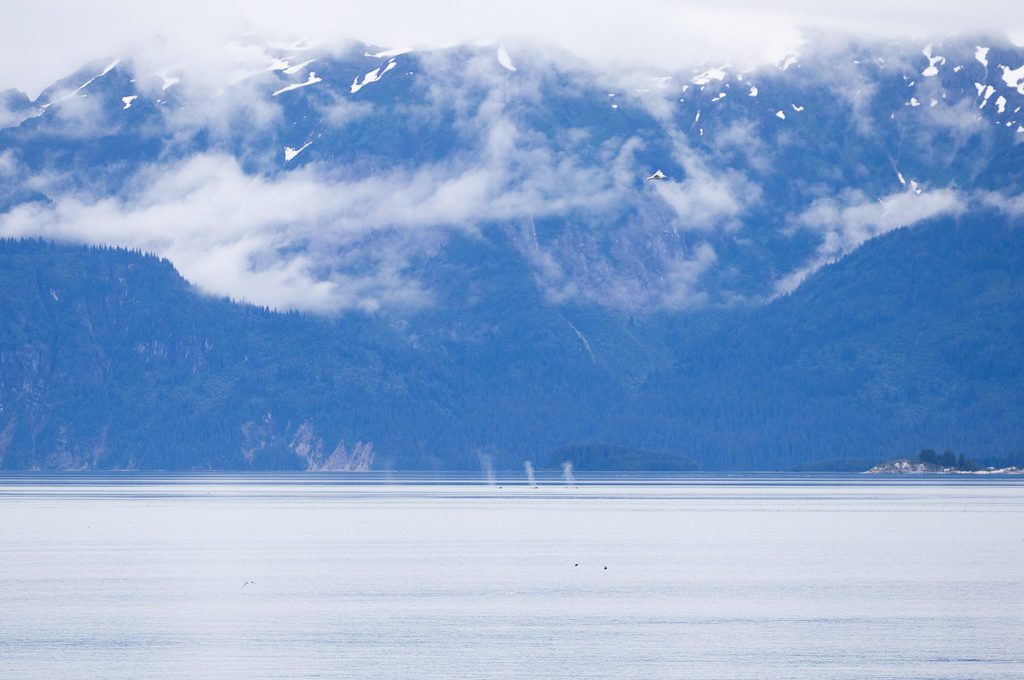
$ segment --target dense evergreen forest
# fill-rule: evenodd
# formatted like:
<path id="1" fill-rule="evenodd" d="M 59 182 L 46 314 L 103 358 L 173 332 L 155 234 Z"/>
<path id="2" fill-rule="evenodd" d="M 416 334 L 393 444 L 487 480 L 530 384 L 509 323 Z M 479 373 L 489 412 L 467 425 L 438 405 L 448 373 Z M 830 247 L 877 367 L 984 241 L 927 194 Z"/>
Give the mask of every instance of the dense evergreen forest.
<path id="1" fill-rule="evenodd" d="M 868 243 L 848 257 L 821 270 L 793 294 L 758 308 L 741 311 L 705 336 L 679 346 L 673 368 L 652 377 L 620 422 L 634 434 L 623 442 L 654 448 L 686 441 L 685 450 L 705 466 L 793 469 L 811 460 L 850 458 L 868 462 L 926 446 L 962 450 L 982 464 L 1020 449 L 1024 419 L 1024 232 L 1002 218 L 982 213 L 895 232 Z"/>
<path id="2" fill-rule="evenodd" d="M 816 274 L 794 293 L 762 305 L 645 316 L 550 304 L 520 282 L 527 278 L 489 239 L 468 240 L 451 251 L 474 267 L 437 276 L 441 304 L 405 317 L 350 312 L 335 318 L 276 312 L 199 294 L 165 261 L 137 252 L 19 240 L 0 241 L 0 466 L 9 469 L 145 468 L 154 469 L 476 469 L 484 455 L 500 468 L 518 469 L 526 459 L 554 464 L 571 456 L 579 469 L 827 469 L 891 458 L 894 452 L 930 447 L 960 451 L 979 466 L 1011 459 L 1024 443 L 1024 233 L 993 214 L 938 221 L 885 235 Z M 472 299 L 458 294 L 458 281 L 477 282 Z"/>

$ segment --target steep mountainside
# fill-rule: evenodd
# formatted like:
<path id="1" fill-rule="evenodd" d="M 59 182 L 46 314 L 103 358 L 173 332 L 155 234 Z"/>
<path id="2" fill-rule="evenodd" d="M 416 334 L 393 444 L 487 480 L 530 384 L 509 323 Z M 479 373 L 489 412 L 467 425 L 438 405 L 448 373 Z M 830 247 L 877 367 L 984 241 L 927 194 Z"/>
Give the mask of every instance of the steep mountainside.
<path id="1" fill-rule="evenodd" d="M 978 460 L 1021 449 L 1021 222 L 1024 210 L 1024 51 L 1004 40 L 955 38 L 924 45 L 850 42 L 824 35 L 784 62 L 745 72 L 718 63 L 655 74 L 600 73 L 558 51 L 473 46 L 430 51 L 242 43 L 238 69 L 224 72 L 193 62 L 156 69 L 142 58 L 102 59 L 32 98 L 8 90 L 0 98 L 0 323 L 0 466 L 10 468 L 468 468 L 547 463 L 555 450 L 618 451 L 670 468 L 786 468 L 825 458 L 883 458 L 928 447 L 957 449 Z M 668 179 L 644 179 L 659 168 Z"/>
<path id="2" fill-rule="evenodd" d="M 29 102 L 16 92 L 5 95 L 0 123 L 0 236 L 41 236 L 142 249 L 171 259 L 187 279 L 208 291 L 278 308 L 330 312 L 363 309 L 417 310 L 442 302 L 434 274 L 441 260 L 468 281 L 477 263 L 459 258 L 464 241 L 492 228 L 503 233 L 505 275 L 528 274 L 520 285 L 539 288 L 548 303 L 594 305 L 636 314 L 758 302 L 796 287 L 806 274 L 885 231 L 932 217 L 956 214 L 972 203 L 1010 199 L 1020 191 L 1020 141 L 1024 140 L 1024 51 L 1003 41 L 956 39 L 924 46 L 882 43 L 849 44 L 825 37 L 779 65 L 740 73 L 726 66 L 645 75 L 596 73 L 563 54 L 524 49 L 501 61 L 495 48 L 454 48 L 432 52 L 246 44 L 246 67 L 223 75 L 197 63 L 151 72 L 127 58 L 87 67 Z M 660 167 L 669 179 L 645 183 L 643 178 Z"/>
<path id="3" fill-rule="evenodd" d="M 416 336 L 407 320 L 351 314 L 338 321 L 268 311 L 203 296 L 191 289 L 165 260 L 119 250 L 58 246 L 35 241 L 1 242 L 0 353 L 0 465 L 10 468 L 177 468 L 328 469 L 400 467 L 477 468 L 482 456 L 521 461 L 531 451 L 545 451 L 595 431 L 601 416 L 622 399 L 621 388 L 585 351 L 564 316 L 494 303 L 472 319 L 475 337 L 457 337 L 461 329 L 449 328 L 450 338 Z"/>
<path id="4" fill-rule="evenodd" d="M 593 345 L 583 345 L 567 317 L 502 308 L 485 338 L 420 338 L 408 329 L 437 321 L 350 315 L 335 321 L 267 311 L 201 296 L 187 287 L 166 262 L 122 251 L 56 246 L 33 241 L 3 242 L 3 331 L 0 356 L 0 453 L 3 467 L 280 468 L 477 468 L 482 462 L 515 468 L 525 459 L 547 461 L 557 447 L 605 441 L 650 449 L 649 465 L 674 468 L 694 457 L 704 469 L 786 469 L 824 458 L 872 458 L 926 443 L 966 451 L 982 461 L 1019 448 L 1024 432 L 1019 406 L 1024 398 L 1024 231 L 984 214 L 952 223 L 943 221 L 886 235 L 817 274 L 795 292 L 755 311 L 741 310 L 698 328 L 668 324 L 660 319 L 626 322 Z M 654 361 L 658 353 L 674 353 L 637 389 L 619 364 Z M 617 320 L 587 318 L 587 322 L 614 330 Z M 619 467 L 641 465 L 632 454 Z M 484 325 L 478 313 L 461 315 Z"/>
<path id="5" fill-rule="evenodd" d="M 908 452 L 922 442 L 946 449 L 965 450 L 984 458 L 1019 449 L 1024 433 L 1024 344 L 1024 230 L 995 214 L 983 213 L 897 231 L 871 242 L 838 263 L 824 268 L 791 295 L 762 308 L 739 314 L 709 336 L 680 347 L 673 370 L 651 377 L 625 419 L 612 426 L 626 444 L 654 446 L 672 443 L 709 467 L 793 468 L 811 459 L 871 459 L 886 451 Z"/>

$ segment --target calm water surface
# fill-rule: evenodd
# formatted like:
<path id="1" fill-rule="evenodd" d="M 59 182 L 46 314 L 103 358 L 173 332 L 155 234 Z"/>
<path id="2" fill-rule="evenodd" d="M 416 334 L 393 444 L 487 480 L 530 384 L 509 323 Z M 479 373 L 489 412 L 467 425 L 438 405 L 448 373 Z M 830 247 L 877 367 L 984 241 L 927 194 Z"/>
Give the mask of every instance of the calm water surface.
<path id="1" fill-rule="evenodd" d="M 510 478 L 491 486 L 466 478 L 387 478 L 382 476 L 74 475 L 4 475 L 0 477 L 0 678 L 1024 678 L 1024 480 L 775 476 L 612 477 L 580 480 L 571 487 L 551 477 L 533 488 Z"/>

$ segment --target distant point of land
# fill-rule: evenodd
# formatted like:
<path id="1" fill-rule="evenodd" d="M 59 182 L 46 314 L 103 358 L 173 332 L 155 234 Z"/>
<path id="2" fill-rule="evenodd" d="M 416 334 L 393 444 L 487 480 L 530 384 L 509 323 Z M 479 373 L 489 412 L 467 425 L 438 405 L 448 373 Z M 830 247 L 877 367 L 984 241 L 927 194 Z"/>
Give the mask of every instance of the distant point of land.
<path id="1" fill-rule="evenodd" d="M 996 467 L 992 466 L 981 468 L 971 460 L 966 458 L 962 453 L 958 456 L 949 450 L 939 455 L 933 449 L 924 449 L 914 458 L 899 458 L 877 465 L 866 471 L 867 474 L 963 474 L 980 475 L 1003 474 L 1024 474 L 1024 467 L 1014 465 L 1003 467 Z"/>

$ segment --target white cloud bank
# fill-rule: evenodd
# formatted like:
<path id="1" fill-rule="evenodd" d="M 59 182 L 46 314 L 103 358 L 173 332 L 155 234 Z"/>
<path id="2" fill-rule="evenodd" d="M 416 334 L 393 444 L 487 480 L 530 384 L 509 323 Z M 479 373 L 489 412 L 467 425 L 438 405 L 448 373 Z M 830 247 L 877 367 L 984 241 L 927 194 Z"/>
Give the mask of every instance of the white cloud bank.
<path id="1" fill-rule="evenodd" d="M 482 222 L 519 217 L 528 212 L 540 215 L 607 205 L 584 172 L 538 153 L 517 156 L 530 168 L 514 168 L 507 160 L 518 158 L 510 146 L 514 131 L 493 128 L 483 162 L 471 166 L 439 165 L 352 180 L 333 176 L 328 168 L 314 164 L 274 177 L 246 173 L 233 156 L 216 153 L 199 154 L 181 162 L 144 168 L 125 192 L 116 196 L 56 190 L 53 203 L 22 204 L 0 217 L 0 234 L 7 236 L 43 236 L 86 243 L 115 244 L 153 251 L 174 261 L 185 276 L 205 290 L 280 308 L 294 307 L 326 312 L 355 307 L 374 310 L 383 305 L 397 306 L 424 303 L 426 292 L 402 274 L 410 258 L 432 248 L 442 236 L 437 229 L 473 229 Z M 554 181 L 554 172 L 568 172 L 559 182 Z"/>
<path id="2" fill-rule="evenodd" d="M 818 28 L 863 34 L 920 36 L 955 31 L 1005 31 L 1024 36 L 1024 17 L 1009 0 L 977 0 L 969 4 L 950 0 L 906 0 L 897 3 L 878 0 L 777 0 L 769 7 L 754 0 L 647 0 L 642 3 L 583 0 L 522 0 L 513 3 L 395 0 L 385 4 L 307 0 L 284 3 L 273 0 L 180 0 L 174 3 L 143 3 L 126 0 L 7 0 L 0 29 L 0 90 L 13 86 L 33 93 L 92 59 L 146 51 L 171 64 L 181 60 L 215 62 L 228 60 L 229 41 L 249 32 L 284 38 L 304 37 L 331 44 L 354 39 L 388 46 L 409 45 L 431 46 L 476 41 L 535 42 L 562 47 L 600 65 L 643 65 L 663 70 L 712 61 L 740 65 L 774 61 L 799 47 L 801 29 Z"/>
<path id="3" fill-rule="evenodd" d="M 480 225 L 572 216 L 576 223 L 566 241 L 544 244 L 519 240 L 542 285 L 555 298 L 581 297 L 632 309 L 649 304 L 680 309 L 699 301 L 698 278 L 716 260 L 713 249 L 701 242 L 692 250 L 664 247 L 655 259 L 653 278 L 665 274 L 655 291 L 638 279 L 636 267 L 649 266 L 629 258 L 618 263 L 595 251 L 607 216 L 637 196 L 632 141 L 613 151 L 602 167 L 583 167 L 545 147 L 519 148 L 514 127 L 495 121 L 477 163 L 459 159 L 362 178 L 343 177 L 317 162 L 277 175 L 250 174 L 230 155 L 214 152 L 198 154 L 181 161 L 143 167 L 125 189 L 111 197 L 100 188 L 67 189 L 66 177 L 38 177 L 35 183 L 54 200 L 21 204 L 0 215 L 0 237 L 38 236 L 73 242 L 120 245 L 150 251 L 172 260 L 185 277 L 206 291 L 281 309 L 295 308 L 328 313 L 351 309 L 409 308 L 430 303 L 430 294 L 414 276 L 414 261 L 434 255 L 453 230 L 473 235 Z M 631 238 L 644 250 L 652 237 L 635 222 L 622 227 L 622 249 Z M 602 269 L 600 281 L 582 281 L 583 274 Z M 706 202 L 699 189 L 691 201 Z"/>

